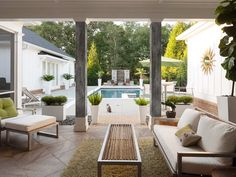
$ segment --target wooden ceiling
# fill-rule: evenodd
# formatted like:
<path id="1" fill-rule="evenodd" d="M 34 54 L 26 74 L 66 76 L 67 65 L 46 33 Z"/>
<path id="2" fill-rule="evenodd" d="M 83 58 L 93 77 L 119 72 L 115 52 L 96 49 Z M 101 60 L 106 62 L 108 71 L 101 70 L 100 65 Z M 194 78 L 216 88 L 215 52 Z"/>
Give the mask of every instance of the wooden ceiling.
<path id="1" fill-rule="evenodd" d="M 190 18 L 199 19 L 209 19 L 214 18 L 214 11 L 219 1 L 215 0 L 39 0 L 0 0 L 0 19 L 45 19 L 72 18 L 79 21 L 84 20 L 90 18 L 97 19 L 95 18 L 112 19 L 149 19 L 153 21 L 159 21 L 165 19 L 186 19 Z"/>

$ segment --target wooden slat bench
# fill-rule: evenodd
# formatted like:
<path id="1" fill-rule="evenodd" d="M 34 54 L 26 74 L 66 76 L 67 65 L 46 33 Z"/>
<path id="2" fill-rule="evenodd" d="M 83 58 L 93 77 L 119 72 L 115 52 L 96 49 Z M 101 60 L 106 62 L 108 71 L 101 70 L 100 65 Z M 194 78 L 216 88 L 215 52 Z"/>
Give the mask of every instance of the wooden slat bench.
<path id="1" fill-rule="evenodd" d="M 108 128 L 102 147 L 98 160 L 98 177 L 102 177 L 102 165 L 132 165 L 137 166 L 138 170 L 138 177 L 141 177 L 141 158 L 135 133 L 133 126 L 134 125 L 128 124 L 112 124 L 108 126 Z"/>

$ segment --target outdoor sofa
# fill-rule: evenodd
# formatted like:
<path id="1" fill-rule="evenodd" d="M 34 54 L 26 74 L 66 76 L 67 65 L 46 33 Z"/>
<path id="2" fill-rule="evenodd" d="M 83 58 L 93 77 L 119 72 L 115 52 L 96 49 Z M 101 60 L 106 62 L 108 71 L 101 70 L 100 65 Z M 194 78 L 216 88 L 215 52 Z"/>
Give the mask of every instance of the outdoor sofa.
<path id="1" fill-rule="evenodd" d="M 206 176 L 210 176 L 213 169 L 221 167 L 231 166 L 235 166 L 236 150 L 236 128 L 234 124 L 223 122 L 219 120 L 213 118 L 199 111 L 192 109 L 186 109 L 183 113 L 178 123 L 177 127 L 173 126 L 159 125 L 154 125 L 153 129 L 154 141 L 154 145 L 159 147 L 160 150 L 164 156 L 167 163 L 174 177 L 175 176 L 181 176 L 188 175 L 192 176 L 197 175 Z M 177 131 L 186 125 L 190 125 L 197 135 L 202 136 L 195 146 L 184 147 L 178 138 L 175 134 Z"/>
<path id="2" fill-rule="evenodd" d="M 41 115 L 37 115 L 35 114 L 35 110 L 29 109 L 27 109 L 32 111 L 32 115 L 30 115 L 18 114 L 17 110 L 14 105 L 13 101 L 9 98 L 0 98 L 0 146 L 1 144 L 1 133 L 2 131 L 6 131 L 6 143 L 8 144 L 10 133 L 11 132 L 26 134 L 28 137 L 28 150 L 31 150 L 31 146 L 32 136 L 35 133 L 39 134 L 37 135 L 42 135 L 51 137 L 58 138 L 58 124 L 56 121 L 56 117 L 52 116 Z M 40 131 L 47 128 L 52 127 L 56 127 L 56 133 L 54 134 Z"/>

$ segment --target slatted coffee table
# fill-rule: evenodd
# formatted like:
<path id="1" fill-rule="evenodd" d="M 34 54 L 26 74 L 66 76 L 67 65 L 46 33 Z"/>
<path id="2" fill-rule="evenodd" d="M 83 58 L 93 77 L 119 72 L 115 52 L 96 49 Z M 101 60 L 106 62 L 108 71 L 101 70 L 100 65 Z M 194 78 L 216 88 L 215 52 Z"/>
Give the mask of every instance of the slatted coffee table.
<path id="1" fill-rule="evenodd" d="M 129 124 L 110 124 L 108 127 L 102 147 L 98 160 L 98 177 L 102 177 L 102 165 L 132 165 L 137 166 L 137 177 L 141 177 L 141 158 L 135 133 L 133 125 Z"/>

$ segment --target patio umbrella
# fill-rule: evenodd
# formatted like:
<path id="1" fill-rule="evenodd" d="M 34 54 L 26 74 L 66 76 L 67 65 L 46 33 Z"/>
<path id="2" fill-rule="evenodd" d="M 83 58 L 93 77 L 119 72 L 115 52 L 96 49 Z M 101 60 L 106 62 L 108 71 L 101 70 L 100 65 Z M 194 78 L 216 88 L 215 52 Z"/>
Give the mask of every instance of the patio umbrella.
<path id="1" fill-rule="evenodd" d="M 165 66 L 178 67 L 183 61 L 175 59 L 164 57 L 162 55 L 161 60 L 162 67 L 163 66 Z M 143 60 L 139 62 L 141 63 L 143 67 L 149 67 L 150 65 L 150 59 L 145 59 L 147 60 Z"/>

